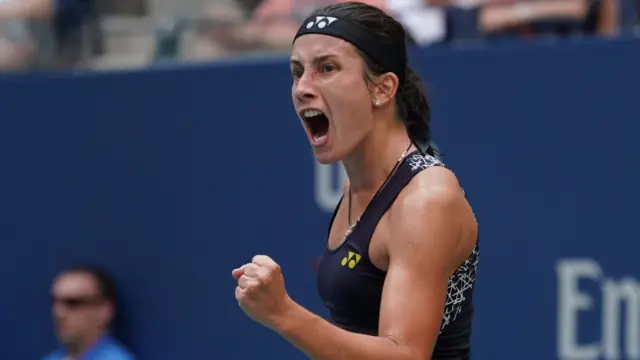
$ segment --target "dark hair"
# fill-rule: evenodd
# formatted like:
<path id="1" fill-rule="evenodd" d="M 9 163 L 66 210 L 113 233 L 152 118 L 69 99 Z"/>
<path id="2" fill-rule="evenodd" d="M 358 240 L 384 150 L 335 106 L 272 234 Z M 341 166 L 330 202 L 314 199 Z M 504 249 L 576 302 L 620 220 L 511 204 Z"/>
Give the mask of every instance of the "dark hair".
<path id="1" fill-rule="evenodd" d="M 397 116 L 403 122 L 412 141 L 424 151 L 431 155 L 436 155 L 436 150 L 429 145 L 430 135 L 430 107 L 426 97 L 426 92 L 419 76 L 414 70 L 407 65 L 404 83 L 400 84 L 396 97 Z M 373 6 L 358 2 L 344 2 L 329 5 L 313 12 L 312 16 L 321 15 L 333 16 L 342 19 L 359 26 L 377 38 L 380 43 L 391 44 L 402 42 L 407 42 L 407 35 L 402 25 L 383 11 Z M 370 77 L 381 75 L 389 71 L 369 56 L 358 49 L 368 68 L 365 80 L 370 83 L 374 80 Z"/>
<path id="2" fill-rule="evenodd" d="M 84 264 L 70 267 L 62 271 L 60 275 L 78 273 L 86 274 L 94 278 L 97 286 L 98 294 L 101 298 L 108 301 L 115 307 L 117 303 L 116 287 L 114 282 L 107 270 L 99 266 Z"/>

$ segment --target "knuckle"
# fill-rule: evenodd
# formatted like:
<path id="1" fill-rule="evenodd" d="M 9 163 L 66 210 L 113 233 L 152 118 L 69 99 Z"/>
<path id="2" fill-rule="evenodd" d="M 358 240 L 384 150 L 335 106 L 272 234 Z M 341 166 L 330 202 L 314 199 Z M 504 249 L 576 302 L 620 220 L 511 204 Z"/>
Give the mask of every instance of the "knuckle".
<path id="1" fill-rule="evenodd" d="M 266 273 L 262 273 L 258 275 L 258 280 L 259 280 L 261 284 L 265 284 L 269 282 L 271 278 L 270 274 Z"/>

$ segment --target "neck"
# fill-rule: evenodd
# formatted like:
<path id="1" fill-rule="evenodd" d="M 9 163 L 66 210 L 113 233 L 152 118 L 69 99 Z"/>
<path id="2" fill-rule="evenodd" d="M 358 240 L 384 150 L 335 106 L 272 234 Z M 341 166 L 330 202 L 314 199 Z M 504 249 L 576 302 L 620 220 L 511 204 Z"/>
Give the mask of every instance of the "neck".
<path id="1" fill-rule="evenodd" d="M 348 177 L 351 188 L 354 193 L 362 191 L 377 191 L 390 174 L 400 157 L 410 144 L 410 140 L 403 126 L 399 125 L 392 128 L 382 129 L 379 131 L 374 131 L 364 139 L 362 143 L 357 147 L 355 151 L 343 160 L 343 164 Z"/>
<path id="2" fill-rule="evenodd" d="M 75 343 L 67 345 L 67 350 L 68 356 L 72 359 L 77 359 L 91 349 L 103 336 L 103 334 L 95 334 Z"/>

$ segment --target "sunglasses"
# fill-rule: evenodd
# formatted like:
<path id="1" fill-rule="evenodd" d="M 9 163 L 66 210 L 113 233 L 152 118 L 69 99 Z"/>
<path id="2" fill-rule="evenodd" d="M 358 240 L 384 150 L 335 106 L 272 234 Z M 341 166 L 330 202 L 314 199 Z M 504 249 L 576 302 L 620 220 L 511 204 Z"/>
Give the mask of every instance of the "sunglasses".
<path id="1" fill-rule="evenodd" d="M 67 308 L 71 309 L 95 305 L 101 303 L 101 299 L 94 297 L 51 297 L 52 304 L 60 304 Z"/>

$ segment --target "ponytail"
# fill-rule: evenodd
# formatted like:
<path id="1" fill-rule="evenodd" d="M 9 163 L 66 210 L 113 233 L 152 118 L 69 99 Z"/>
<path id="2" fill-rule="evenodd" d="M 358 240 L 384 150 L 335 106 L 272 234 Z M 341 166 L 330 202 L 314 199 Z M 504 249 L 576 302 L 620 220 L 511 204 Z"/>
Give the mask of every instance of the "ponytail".
<path id="1" fill-rule="evenodd" d="M 426 92 L 422 82 L 419 76 L 408 64 L 406 67 L 404 80 L 401 84 L 396 94 L 396 104 L 397 116 L 403 123 L 411 140 L 423 155 L 439 156 L 440 152 L 430 143 L 430 107 L 426 96 Z M 383 74 L 386 72 L 382 66 L 370 58 L 367 54 L 360 51 L 361 56 L 367 64 L 368 68 L 364 75 L 366 81 L 370 84 L 375 83 L 373 76 Z"/>
<path id="2" fill-rule="evenodd" d="M 404 83 L 399 90 L 398 95 L 398 106 L 399 114 L 407 130 L 409 137 L 423 154 L 436 156 L 438 152 L 430 143 L 430 107 L 426 95 L 425 89 L 419 76 L 411 67 L 407 66 L 406 75 Z"/>

